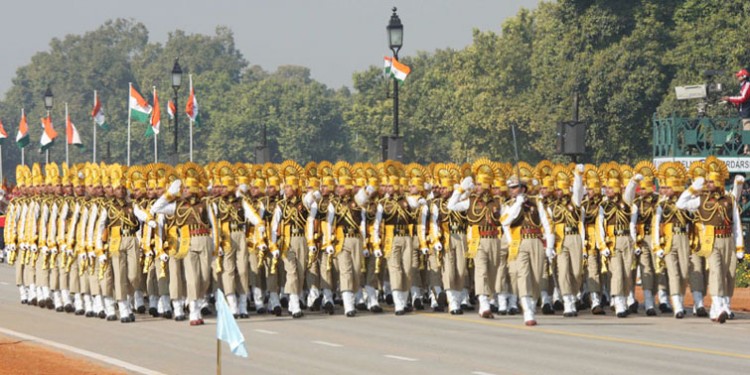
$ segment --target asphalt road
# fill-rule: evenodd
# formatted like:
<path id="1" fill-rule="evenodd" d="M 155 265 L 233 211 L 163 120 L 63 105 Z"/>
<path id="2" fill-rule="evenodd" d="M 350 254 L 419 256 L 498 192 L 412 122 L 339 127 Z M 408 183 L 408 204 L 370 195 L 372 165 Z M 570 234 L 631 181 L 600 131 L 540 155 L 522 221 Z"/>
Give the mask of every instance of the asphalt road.
<path id="1" fill-rule="evenodd" d="M 692 316 L 677 320 L 670 316 L 647 317 L 643 314 L 618 320 L 613 315 L 595 316 L 585 313 L 576 318 L 539 315 L 537 327 L 524 327 L 520 316 L 484 320 L 473 313 L 454 317 L 446 313 L 420 313 L 398 317 L 389 309 L 383 314 L 362 313 L 354 318 L 346 318 L 338 307 L 335 317 L 310 312 L 301 320 L 254 315 L 239 322 L 250 355 L 248 359 L 233 356 L 225 343 L 222 347 L 223 374 L 417 374 L 596 374 L 746 373 L 750 367 L 750 315 L 739 313 L 736 319 L 723 325 Z M 135 324 L 127 324 L 74 316 L 19 304 L 12 268 L 3 263 L 0 267 L 0 328 L 29 335 L 117 359 L 157 372 L 169 374 L 210 374 L 216 372 L 215 320 L 208 318 L 205 326 L 191 327 L 187 324 L 139 315 Z"/>

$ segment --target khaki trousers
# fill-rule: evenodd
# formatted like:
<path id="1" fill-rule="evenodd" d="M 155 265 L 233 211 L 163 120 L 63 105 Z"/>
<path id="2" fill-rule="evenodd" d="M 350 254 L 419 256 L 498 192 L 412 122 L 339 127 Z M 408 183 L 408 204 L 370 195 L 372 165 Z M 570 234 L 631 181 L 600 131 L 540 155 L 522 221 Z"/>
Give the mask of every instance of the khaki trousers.
<path id="1" fill-rule="evenodd" d="M 91 285 L 91 291 L 92 295 L 101 295 L 104 297 L 114 297 L 114 275 L 112 261 L 111 258 L 106 261 L 110 263 L 108 264 L 105 271 L 104 270 L 103 278 L 99 279 L 100 271 L 103 265 L 97 259 L 95 262 L 95 270 L 94 274 L 89 276 L 89 281 Z"/>
<path id="2" fill-rule="evenodd" d="M 507 285 L 509 277 L 508 257 L 509 251 L 509 245 L 504 235 L 499 240 L 499 248 L 498 261 L 497 274 L 495 278 L 495 285 L 494 289 L 495 293 L 507 292 L 509 288 Z"/>
<path id="3" fill-rule="evenodd" d="M 734 238 L 715 238 L 712 251 L 707 258 L 709 274 L 708 275 L 708 292 L 713 296 L 721 297 L 728 296 L 731 290 L 728 284 L 732 259 L 735 258 L 735 245 Z"/>
<path id="4" fill-rule="evenodd" d="M 641 245 L 641 254 L 637 256 L 635 261 L 637 262 L 636 266 L 640 268 L 641 285 L 642 289 L 654 291 L 655 283 L 656 280 L 653 259 L 651 252 L 651 247 L 647 242 Z M 635 271 L 631 273 L 631 289 L 635 288 L 636 275 Z"/>
<path id="5" fill-rule="evenodd" d="M 545 265 L 546 256 L 543 244 L 541 239 L 533 238 L 521 239 L 516 263 L 518 288 L 518 297 L 531 297 L 535 302 L 541 295 L 542 280 L 547 271 Z"/>
<path id="6" fill-rule="evenodd" d="M 342 250 L 336 254 L 335 265 L 339 275 L 340 287 L 341 292 L 357 292 L 360 288 L 360 273 L 362 257 L 362 239 L 355 237 L 346 237 L 344 241 Z"/>
<path id="7" fill-rule="evenodd" d="M 187 296 L 188 301 L 196 300 L 204 297 L 210 286 L 211 274 L 209 255 L 209 250 L 211 246 L 211 238 L 208 236 L 192 236 L 190 242 L 190 249 L 183 261 L 184 262 Z"/>
<path id="8" fill-rule="evenodd" d="M 561 249 L 557 257 L 557 278 L 562 295 L 576 295 L 580 290 L 582 275 L 582 257 L 583 245 L 582 238 L 576 233 L 571 235 L 565 235 L 563 240 Z"/>
<path id="9" fill-rule="evenodd" d="M 475 283 L 475 291 L 476 295 L 494 296 L 496 292 L 495 287 L 498 276 L 498 270 L 500 263 L 500 240 L 497 238 L 480 238 L 479 244 L 475 258 L 475 273 L 474 277 Z"/>
<path id="10" fill-rule="evenodd" d="M 611 249 L 612 253 L 609 262 L 609 268 L 611 277 L 610 282 L 610 294 L 613 296 L 627 296 L 629 292 L 632 288 L 631 283 L 634 279 L 633 275 L 634 271 L 634 264 L 635 258 L 633 250 L 633 242 L 631 236 L 617 236 L 615 240 L 615 248 Z"/>
<path id="11" fill-rule="evenodd" d="M 70 272 L 62 272 L 61 275 L 68 280 L 67 285 L 68 290 L 73 294 L 81 292 L 81 286 L 80 279 L 78 276 L 78 264 L 77 260 L 71 264 Z M 61 264 L 61 267 L 65 268 L 64 264 Z"/>
<path id="12" fill-rule="evenodd" d="M 305 278 L 305 272 L 307 260 L 307 252 L 308 252 L 306 240 L 303 236 L 291 236 L 289 249 L 284 252 L 283 257 L 284 268 L 286 272 L 286 280 L 284 288 L 284 293 L 301 295 Z"/>
<path id="13" fill-rule="evenodd" d="M 185 264 L 183 259 L 177 259 L 171 256 L 168 261 L 168 269 L 169 295 L 171 300 L 185 299 L 187 295 Z"/>
<path id="14" fill-rule="evenodd" d="M 465 256 L 466 248 L 466 234 L 451 233 L 449 243 L 450 247 L 444 250 L 442 273 L 442 282 L 445 289 L 450 290 L 459 291 L 463 289 L 464 285 L 464 279 L 466 272 L 466 260 Z"/>
<path id="15" fill-rule="evenodd" d="M 689 278 L 691 264 L 690 263 L 690 251 L 689 240 L 686 234 L 675 234 L 672 238 L 671 248 L 667 254 L 665 254 L 664 259 L 668 275 L 669 283 L 669 289 L 672 295 L 684 295 L 687 287 L 687 281 Z"/>
<path id="16" fill-rule="evenodd" d="M 412 284 L 412 278 L 415 272 L 413 260 L 414 260 L 414 252 L 412 246 L 412 238 L 409 236 L 394 236 L 393 241 L 392 248 L 387 260 L 390 280 L 392 290 L 397 291 L 408 291 Z"/>
<path id="17" fill-rule="evenodd" d="M 132 294 L 140 285 L 140 278 L 141 270 L 137 248 L 136 238 L 132 236 L 124 236 L 121 240 L 120 248 L 118 253 L 111 256 L 112 269 L 114 274 L 114 298 L 119 301 L 127 300 L 127 296 Z"/>
<path id="18" fill-rule="evenodd" d="M 588 250 L 587 269 L 587 276 L 586 281 L 588 292 L 593 293 L 601 293 L 601 291 L 600 258 L 599 252 L 596 248 Z"/>

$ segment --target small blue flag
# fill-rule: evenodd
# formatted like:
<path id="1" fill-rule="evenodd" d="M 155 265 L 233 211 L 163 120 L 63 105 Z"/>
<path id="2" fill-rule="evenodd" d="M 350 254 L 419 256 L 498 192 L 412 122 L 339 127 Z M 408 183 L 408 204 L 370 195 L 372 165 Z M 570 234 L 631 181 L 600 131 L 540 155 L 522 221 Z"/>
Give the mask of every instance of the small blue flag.
<path id="1" fill-rule="evenodd" d="M 247 358 L 248 354 L 244 344 L 245 340 L 229 308 L 224 295 L 220 289 L 217 289 L 216 298 L 217 320 L 217 339 L 224 341 L 228 344 L 233 354 L 242 357 Z"/>

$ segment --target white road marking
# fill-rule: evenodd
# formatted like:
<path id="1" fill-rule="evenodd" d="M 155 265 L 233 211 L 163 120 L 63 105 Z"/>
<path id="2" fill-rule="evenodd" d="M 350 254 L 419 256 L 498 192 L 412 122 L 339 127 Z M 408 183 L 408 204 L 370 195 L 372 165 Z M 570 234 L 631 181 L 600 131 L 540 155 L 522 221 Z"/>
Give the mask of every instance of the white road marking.
<path id="1" fill-rule="evenodd" d="M 344 345 L 339 344 L 322 341 L 310 341 L 313 343 L 325 346 L 334 347 L 341 347 Z"/>
<path id="2" fill-rule="evenodd" d="M 164 375 L 163 373 L 155 371 L 132 364 L 112 357 L 78 348 L 64 344 L 40 338 L 3 328 L 0 328 L 0 333 L 11 336 L 17 337 L 26 340 L 33 341 L 45 345 L 64 350 L 122 368 L 135 373 L 147 375 Z"/>
<path id="3" fill-rule="evenodd" d="M 475 375 L 493 375 L 495 374 L 479 371 L 473 371 L 472 374 Z"/>
<path id="4" fill-rule="evenodd" d="M 418 359 L 406 357 L 399 356 L 393 355 L 384 355 L 384 357 L 394 359 L 413 362 L 418 361 Z"/>
<path id="5" fill-rule="evenodd" d="M 272 335 L 274 335 L 278 334 L 278 332 L 267 330 L 259 329 L 255 329 L 256 332 Z"/>
<path id="6" fill-rule="evenodd" d="M 11 285 L 9 283 L 5 282 L 0 282 L 0 285 L 6 285 L 4 286 Z"/>

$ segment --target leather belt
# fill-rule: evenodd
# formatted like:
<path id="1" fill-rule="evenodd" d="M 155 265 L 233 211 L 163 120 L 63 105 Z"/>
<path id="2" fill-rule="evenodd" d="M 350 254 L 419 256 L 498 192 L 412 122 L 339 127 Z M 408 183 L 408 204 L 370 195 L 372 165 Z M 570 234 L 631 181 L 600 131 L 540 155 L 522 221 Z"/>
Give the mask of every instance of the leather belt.
<path id="1" fill-rule="evenodd" d="M 408 225 L 394 225 L 394 236 L 410 236 Z"/>
<path id="2" fill-rule="evenodd" d="M 675 226 L 673 226 L 672 229 L 672 233 L 675 234 L 686 234 L 687 232 L 687 227 Z"/>
<path id="3" fill-rule="evenodd" d="M 714 232 L 714 236 L 718 238 L 727 238 L 732 236 L 733 235 L 731 227 L 728 227 L 723 226 L 719 227 L 715 227 Z"/>
<path id="4" fill-rule="evenodd" d="M 229 226 L 231 231 L 245 231 L 246 225 L 243 223 L 230 223 Z"/>
<path id="5" fill-rule="evenodd" d="M 499 232 L 498 230 L 494 230 L 484 231 L 480 230 L 479 232 L 480 238 L 497 238 L 499 234 Z"/>
<path id="6" fill-rule="evenodd" d="M 212 233 L 211 232 L 208 228 L 201 228 L 199 229 L 191 229 L 189 232 L 191 237 L 204 236 L 208 236 Z"/>
<path id="7" fill-rule="evenodd" d="M 630 230 L 628 229 L 615 229 L 614 231 L 614 235 L 617 236 L 629 236 L 630 234 Z"/>
<path id="8" fill-rule="evenodd" d="M 579 228 L 575 226 L 565 226 L 564 229 L 564 234 L 567 235 L 572 235 L 579 234 Z"/>
<path id="9" fill-rule="evenodd" d="M 121 227 L 121 235 L 124 236 L 132 236 L 136 234 L 138 230 L 138 228 L 134 227 Z"/>
<path id="10" fill-rule="evenodd" d="M 521 237 L 524 239 L 531 239 L 542 238 L 542 230 L 539 228 L 528 227 L 530 228 L 522 228 L 521 231 Z"/>
<path id="11" fill-rule="evenodd" d="M 295 236 L 299 236 L 304 234 L 304 229 L 296 226 L 291 226 L 290 229 L 290 235 Z"/>

